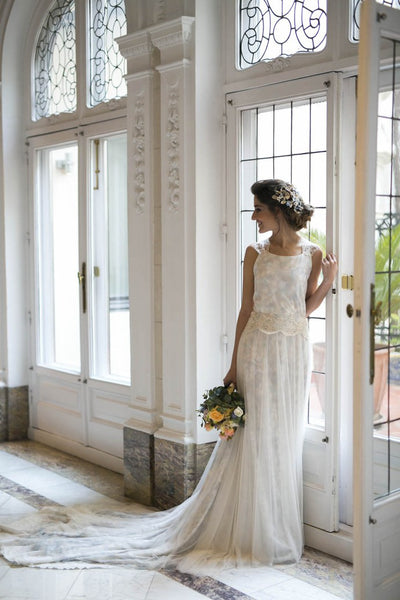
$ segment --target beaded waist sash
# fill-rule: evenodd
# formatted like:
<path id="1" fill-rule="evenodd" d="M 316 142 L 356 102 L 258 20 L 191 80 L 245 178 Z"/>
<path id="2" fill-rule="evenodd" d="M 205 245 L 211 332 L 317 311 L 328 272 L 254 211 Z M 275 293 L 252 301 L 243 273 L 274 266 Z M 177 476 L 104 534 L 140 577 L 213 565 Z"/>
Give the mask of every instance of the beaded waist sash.
<path id="1" fill-rule="evenodd" d="M 250 316 L 246 326 L 246 331 L 260 330 L 265 333 L 275 333 L 279 332 L 285 335 L 295 335 L 300 334 L 307 338 L 308 338 L 308 325 L 306 317 L 295 314 L 289 314 L 263 313 L 253 311 Z"/>

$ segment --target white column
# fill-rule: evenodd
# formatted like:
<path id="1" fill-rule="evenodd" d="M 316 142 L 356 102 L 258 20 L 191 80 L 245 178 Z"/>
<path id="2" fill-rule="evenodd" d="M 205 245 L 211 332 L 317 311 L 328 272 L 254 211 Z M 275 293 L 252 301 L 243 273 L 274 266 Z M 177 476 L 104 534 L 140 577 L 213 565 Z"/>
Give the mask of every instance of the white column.
<path id="1" fill-rule="evenodd" d="M 162 428 L 156 432 L 154 437 L 180 443 L 193 442 L 195 396 L 196 392 L 196 309 L 195 210 L 194 135 L 194 77 L 192 59 L 192 33 L 194 21 L 193 17 L 181 17 L 175 20 L 150 28 L 152 43 L 160 50 L 160 65 L 156 68 L 160 72 L 161 192 L 162 283 L 162 347 L 163 381 Z"/>
<path id="2" fill-rule="evenodd" d="M 155 316 L 154 293 L 155 262 L 154 243 L 154 215 L 155 197 L 158 193 L 158 129 L 157 122 L 158 114 L 156 89 L 158 76 L 153 67 L 155 49 L 151 42 L 149 32 L 143 31 L 119 38 L 118 42 L 121 52 L 127 60 L 128 66 L 127 84 L 128 90 L 127 131 L 128 155 L 128 214 L 130 299 L 131 329 L 132 417 L 127 424 L 131 428 L 152 434 L 157 427 L 157 419 L 155 345 Z"/>

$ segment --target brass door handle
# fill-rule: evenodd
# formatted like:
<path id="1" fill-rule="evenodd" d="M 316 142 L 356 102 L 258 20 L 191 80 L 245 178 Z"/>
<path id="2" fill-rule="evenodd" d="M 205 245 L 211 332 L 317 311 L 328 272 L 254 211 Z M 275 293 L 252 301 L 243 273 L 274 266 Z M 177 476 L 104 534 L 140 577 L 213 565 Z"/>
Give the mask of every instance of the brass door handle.
<path id="1" fill-rule="evenodd" d="M 82 264 L 81 272 L 78 272 L 77 274 L 79 282 L 82 288 L 82 309 L 83 313 L 86 313 L 87 306 L 86 297 L 86 264 L 84 261 Z"/>

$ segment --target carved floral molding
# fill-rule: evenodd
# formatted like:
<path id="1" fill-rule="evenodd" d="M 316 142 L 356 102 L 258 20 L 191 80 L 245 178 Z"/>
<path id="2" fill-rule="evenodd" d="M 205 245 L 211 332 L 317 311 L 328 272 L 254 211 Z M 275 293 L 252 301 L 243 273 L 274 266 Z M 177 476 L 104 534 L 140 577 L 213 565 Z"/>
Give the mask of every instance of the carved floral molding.
<path id="1" fill-rule="evenodd" d="M 133 121 L 133 135 L 132 133 L 133 143 L 134 173 L 134 185 L 136 212 L 140 214 L 143 213 L 145 204 L 145 133 L 144 129 L 145 117 L 144 106 L 145 108 L 144 93 L 143 91 L 138 93 L 136 97 Z"/>
<path id="2" fill-rule="evenodd" d="M 168 141 L 167 145 L 168 167 L 168 206 L 170 211 L 174 211 L 178 210 L 180 201 L 180 179 L 179 156 L 180 147 L 179 104 L 179 82 L 169 86 L 168 97 L 168 111 L 167 118 L 166 137 Z"/>

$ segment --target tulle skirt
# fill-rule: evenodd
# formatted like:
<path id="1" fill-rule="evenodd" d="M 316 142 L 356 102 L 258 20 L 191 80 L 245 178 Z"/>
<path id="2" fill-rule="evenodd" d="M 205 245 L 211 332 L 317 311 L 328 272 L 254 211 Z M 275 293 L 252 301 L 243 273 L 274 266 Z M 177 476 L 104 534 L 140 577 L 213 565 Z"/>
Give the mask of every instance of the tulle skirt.
<path id="1" fill-rule="evenodd" d="M 59 568 L 75 568 L 112 565 L 131 565 L 138 568 L 156 569 L 170 567 L 199 572 L 210 565 L 214 567 L 264 565 L 299 561 L 303 547 L 302 502 L 302 450 L 309 377 L 309 348 L 307 340 L 300 335 L 286 336 L 280 333 L 267 334 L 258 330 L 243 331 L 238 354 L 238 388 L 246 400 L 246 424 L 236 432 L 232 440 L 219 440 L 204 473 L 192 496 L 177 507 L 164 511 L 146 510 L 135 505 L 94 505 L 45 509 L 2 528 L 1 551 L 5 558 L 15 564 Z"/>

